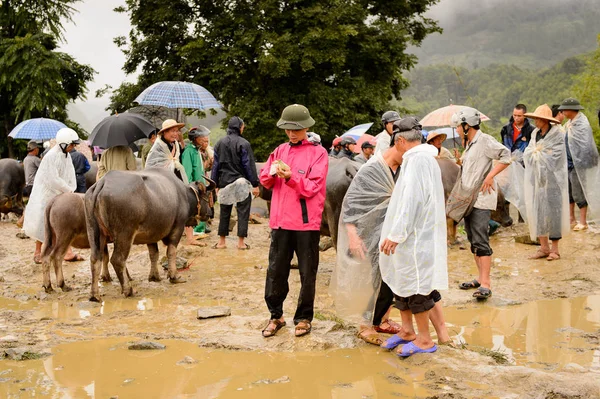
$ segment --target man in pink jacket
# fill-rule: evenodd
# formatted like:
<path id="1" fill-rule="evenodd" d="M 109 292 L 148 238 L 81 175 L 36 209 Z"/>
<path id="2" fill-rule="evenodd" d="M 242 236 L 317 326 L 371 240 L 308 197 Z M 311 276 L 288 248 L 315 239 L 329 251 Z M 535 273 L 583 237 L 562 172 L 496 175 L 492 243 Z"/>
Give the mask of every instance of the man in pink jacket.
<path id="1" fill-rule="evenodd" d="M 271 315 L 269 323 L 262 332 L 264 337 L 274 336 L 280 328 L 286 325 L 283 315 L 283 304 L 289 290 L 288 281 L 291 260 L 295 251 L 298 258 L 298 264 L 301 280 L 301 287 L 296 312 L 294 316 L 295 334 L 298 338 L 311 332 L 314 309 L 315 288 L 319 259 L 320 226 L 325 199 L 328 164 L 328 154 L 324 147 L 307 140 L 307 130 L 316 123 L 311 117 L 307 108 L 301 105 L 295 104 L 285 108 L 276 126 L 286 131 L 289 141 L 276 148 L 261 171 L 260 182 L 266 188 L 273 190 L 271 205 L 270 225 L 272 232 L 265 292 L 265 300 Z"/>

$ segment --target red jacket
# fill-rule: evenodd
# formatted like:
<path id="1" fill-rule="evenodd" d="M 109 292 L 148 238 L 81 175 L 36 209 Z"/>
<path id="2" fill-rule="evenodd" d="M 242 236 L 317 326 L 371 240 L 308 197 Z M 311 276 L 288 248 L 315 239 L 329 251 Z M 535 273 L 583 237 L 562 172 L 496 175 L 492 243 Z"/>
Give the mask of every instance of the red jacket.
<path id="1" fill-rule="evenodd" d="M 273 190 L 270 213 L 270 228 L 275 229 L 280 229 L 302 231 L 319 231 L 323 212 L 326 192 L 326 178 L 328 170 L 328 154 L 324 147 L 304 140 L 296 145 L 285 143 L 276 148 L 261 171 L 260 176 L 260 182 L 265 188 Z M 291 167 L 292 175 L 289 180 L 269 175 L 271 165 L 275 160 L 280 160 Z"/>

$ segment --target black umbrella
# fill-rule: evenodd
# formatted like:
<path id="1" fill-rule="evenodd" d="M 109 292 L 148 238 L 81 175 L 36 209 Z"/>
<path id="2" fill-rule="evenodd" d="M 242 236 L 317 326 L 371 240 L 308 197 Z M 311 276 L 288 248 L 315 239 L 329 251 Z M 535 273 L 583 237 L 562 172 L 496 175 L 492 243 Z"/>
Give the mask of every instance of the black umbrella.
<path id="1" fill-rule="evenodd" d="M 92 146 L 97 146 L 103 148 L 108 148 L 118 146 L 127 146 L 137 140 L 143 138 L 147 138 L 153 132 L 157 130 L 149 121 L 139 114 L 131 113 L 124 113 L 110 116 L 101 121 L 93 130 L 89 138 Z"/>

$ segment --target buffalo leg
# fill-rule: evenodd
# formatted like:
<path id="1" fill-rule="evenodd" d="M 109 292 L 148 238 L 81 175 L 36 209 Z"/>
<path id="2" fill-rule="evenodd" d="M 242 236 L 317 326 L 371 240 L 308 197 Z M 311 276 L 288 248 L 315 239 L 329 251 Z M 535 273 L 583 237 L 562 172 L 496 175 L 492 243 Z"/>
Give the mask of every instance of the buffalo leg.
<path id="1" fill-rule="evenodd" d="M 43 283 L 43 287 L 46 293 L 51 293 L 53 290 L 51 283 L 50 272 L 50 265 L 53 261 L 53 255 L 49 249 L 45 245 L 42 254 L 42 263 Z"/>
<path id="2" fill-rule="evenodd" d="M 121 235 L 115 238 L 113 253 L 110 261 L 111 261 L 121 285 L 123 295 L 126 297 L 132 296 L 134 292 L 129 279 L 126 267 L 126 262 L 133 243 L 133 234 L 128 234 L 124 231 Z"/>
<path id="3" fill-rule="evenodd" d="M 186 281 L 182 277 L 178 275 L 176 264 L 177 250 L 177 246 L 178 240 L 176 243 L 170 242 L 167 245 L 168 269 L 168 277 L 170 282 L 175 284 L 178 283 L 183 283 Z"/>
<path id="4" fill-rule="evenodd" d="M 456 242 L 456 224 L 453 219 L 447 217 L 447 239 L 449 244 L 452 245 Z"/>
<path id="5" fill-rule="evenodd" d="M 147 245 L 149 253 L 150 263 L 150 273 L 147 281 L 153 282 L 157 282 L 161 281 L 160 275 L 158 269 L 158 265 L 159 251 L 157 243 Z"/>
<path id="6" fill-rule="evenodd" d="M 103 250 L 102 266 L 101 281 L 104 282 L 112 282 L 112 279 L 110 275 L 108 266 L 109 262 L 109 257 L 108 246 L 106 245 Z"/>
<path id="7" fill-rule="evenodd" d="M 97 246 L 92 244 L 91 239 L 90 242 L 91 250 L 90 259 L 90 263 L 92 278 L 91 290 L 91 294 L 90 301 L 100 302 L 99 285 L 99 279 L 101 272 L 101 263 L 104 250 L 102 249 L 106 247 L 106 237 L 100 233 L 96 233 L 99 234 L 99 245 Z"/>

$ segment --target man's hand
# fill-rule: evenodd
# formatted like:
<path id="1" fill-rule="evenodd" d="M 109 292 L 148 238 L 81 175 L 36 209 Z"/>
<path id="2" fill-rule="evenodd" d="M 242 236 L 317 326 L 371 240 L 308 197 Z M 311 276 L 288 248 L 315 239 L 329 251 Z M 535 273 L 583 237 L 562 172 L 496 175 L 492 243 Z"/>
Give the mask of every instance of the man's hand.
<path id="1" fill-rule="evenodd" d="M 252 194 L 255 198 L 259 196 L 259 187 L 254 187 L 252 190 Z"/>
<path id="2" fill-rule="evenodd" d="M 358 235 L 353 234 L 349 234 L 349 251 L 352 256 L 356 258 L 363 260 L 367 257 L 365 255 L 366 247 L 363 242 Z"/>
<path id="3" fill-rule="evenodd" d="M 291 178 L 292 174 L 291 170 L 281 170 L 281 168 L 278 168 L 276 175 L 281 178 L 287 179 Z"/>
<path id="4" fill-rule="evenodd" d="M 394 254 L 398 243 L 392 241 L 388 239 L 385 239 L 380 248 L 381 252 L 382 252 L 386 255 Z"/>
<path id="5" fill-rule="evenodd" d="M 494 178 L 489 175 L 488 175 L 484 181 L 482 186 L 481 191 L 482 192 L 485 194 L 490 194 L 493 190 L 494 192 Z"/>

